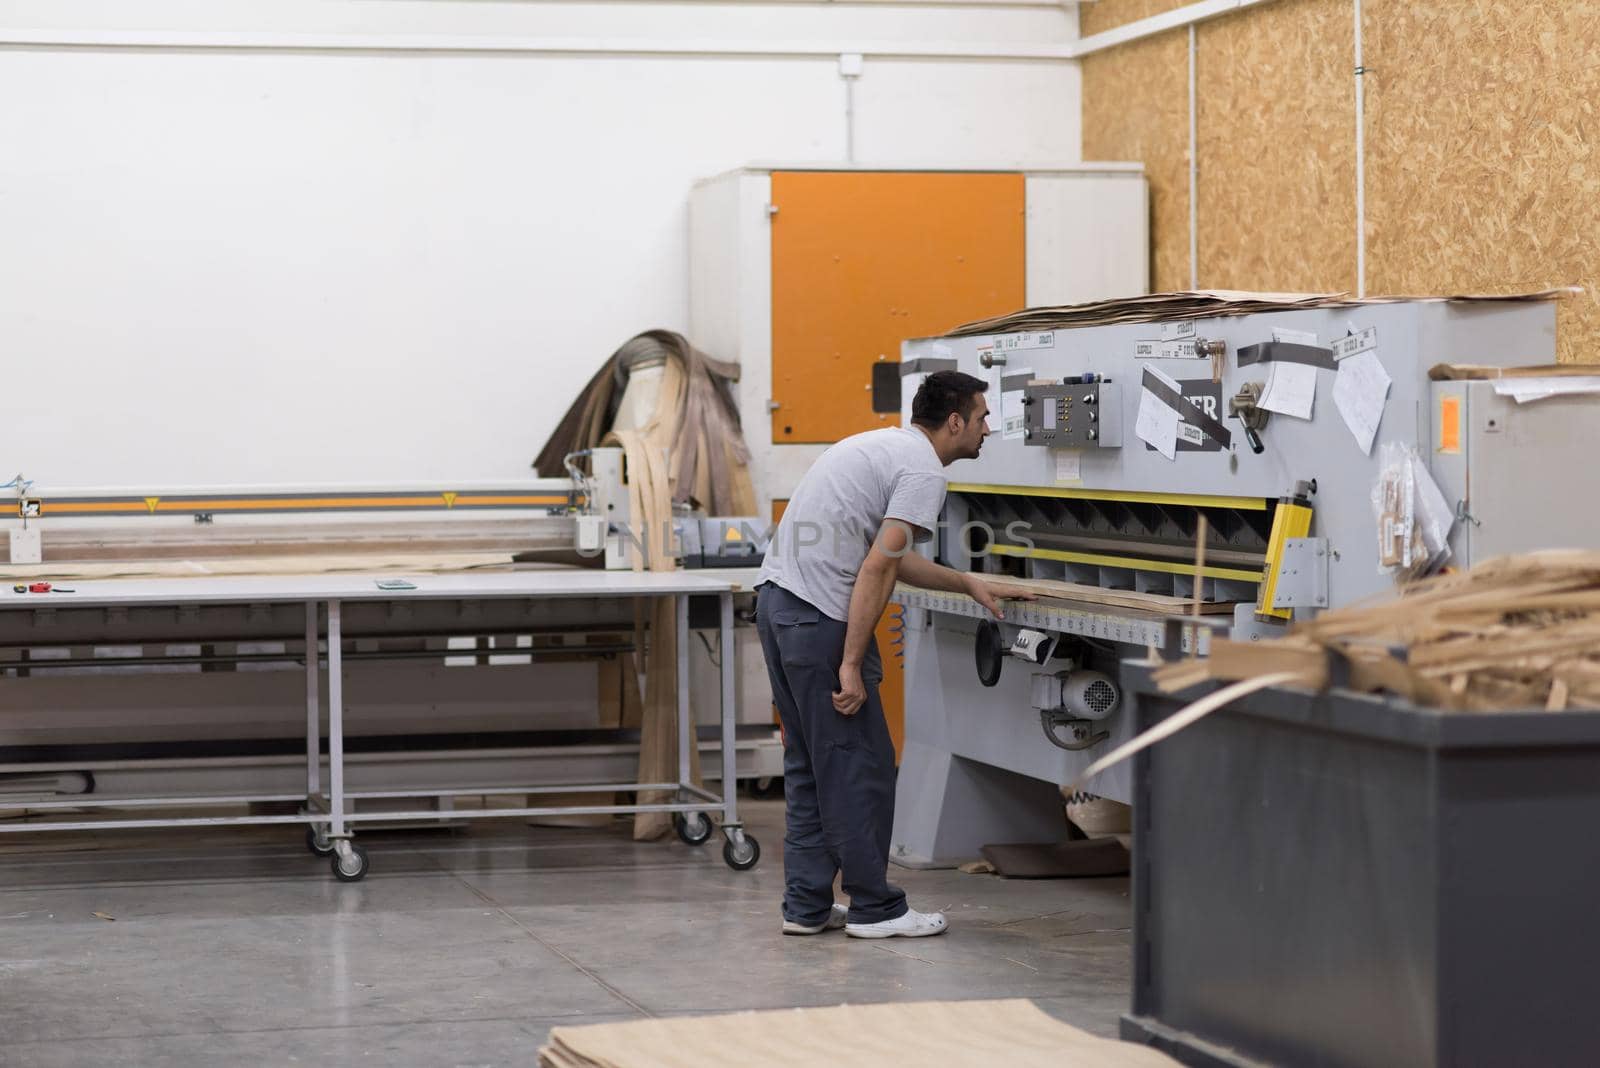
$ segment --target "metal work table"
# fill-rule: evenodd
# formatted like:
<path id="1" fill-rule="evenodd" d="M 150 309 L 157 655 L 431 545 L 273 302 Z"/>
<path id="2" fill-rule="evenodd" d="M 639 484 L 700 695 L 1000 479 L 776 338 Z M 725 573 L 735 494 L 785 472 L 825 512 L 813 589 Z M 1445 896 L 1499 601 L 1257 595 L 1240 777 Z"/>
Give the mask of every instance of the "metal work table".
<path id="1" fill-rule="evenodd" d="M 347 575 L 245 576 L 74 581 L 64 593 L 0 593 L 0 614 L 31 612 L 54 620 L 73 614 L 213 605 L 278 606 L 301 604 L 305 609 L 306 791 L 300 794 L 181 797 L 108 797 L 87 795 L 65 800 L 30 801 L 25 807 L 36 811 L 108 808 L 153 810 L 255 803 L 304 801 L 297 815 L 178 816 L 29 823 L 0 822 L 0 833 L 231 825 L 306 824 L 308 845 L 314 853 L 331 857 L 334 874 L 342 881 L 359 881 L 369 869 L 366 851 L 352 841 L 354 823 L 393 820 L 393 813 L 348 811 L 357 800 L 553 794 L 670 793 L 672 800 L 659 803 L 605 804 L 407 813 L 407 819 L 444 819 L 664 812 L 676 815 L 680 837 L 697 844 L 713 834 L 706 810 L 721 810 L 725 861 L 739 871 L 755 866 L 760 845 L 744 833 L 737 812 L 733 654 L 733 595 L 739 584 L 705 572 L 629 572 L 552 569 L 533 571 L 405 575 L 412 588 L 379 588 L 401 576 Z M 450 788 L 352 792 L 345 790 L 342 661 L 342 609 L 350 604 L 403 606 L 405 602 L 640 598 L 672 597 L 676 603 L 678 773 L 676 782 Z M 722 781 L 720 796 L 691 782 L 690 747 L 696 735 L 689 701 L 688 602 L 692 595 L 717 596 L 719 608 Z M 321 704 L 325 692 L 327 712 L 327 787 L 322 788 Z M 318 642 L 326 638 L 327 688 L 319 678 Z"/>

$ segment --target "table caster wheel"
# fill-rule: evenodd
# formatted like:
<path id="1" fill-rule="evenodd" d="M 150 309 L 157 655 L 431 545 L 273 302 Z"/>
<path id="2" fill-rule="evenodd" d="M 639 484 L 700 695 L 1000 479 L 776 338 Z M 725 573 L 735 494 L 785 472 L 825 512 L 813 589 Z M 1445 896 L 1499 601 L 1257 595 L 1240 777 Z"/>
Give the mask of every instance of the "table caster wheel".
<path id="1" fill-rule="evenodd" d="M 730 840 L 724 843 L 723 858 L 730 868 L 737 871 L 745 871 L 755 867 L 760 857 L 760 849 L 758 840 L 745 834 L 739 841 Z"/>
<path id="2" fill-rule="evenodd" d="M 711 822 L 703 812 L 687 813 L 677 813 L 673 814 L 673 824 L 679 838 L 688 845 L 697 846 L 706 842 L 714 832 Z"/>
<path id="3" fill-rule="evenodd" d="M 356 882 L 364 879 L 368 871 L 369 865 L 367 852 L 360 846 L 350 842 L 348 855 L 342 855 L 339 851 L 333 854 L 331 867 L 336 878 L 343 882 Z"/>
<path id="4" fill-rule="evenodd" d="M 320 831 L 316 826 L 307 826 L 306 841 L 307 847 L 311 853 L 317 856 L 331 856 L 335 851 L 333 843 L 326 835 L 326 831 Z"/>

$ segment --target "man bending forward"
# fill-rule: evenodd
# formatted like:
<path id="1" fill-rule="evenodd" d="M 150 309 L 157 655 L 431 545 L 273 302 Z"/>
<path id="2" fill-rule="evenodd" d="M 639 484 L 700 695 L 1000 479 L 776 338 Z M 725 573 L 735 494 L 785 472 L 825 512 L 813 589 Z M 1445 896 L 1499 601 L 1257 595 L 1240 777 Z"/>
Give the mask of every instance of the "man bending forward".
<path id="1" fill-rule="evenodd" d="M 943 469 L 958 459 L 977 458 L 988 432 L 984 381 L 958 372 L 942 370 L 927 377 L 913 400 L 912 427 L 882 429 L 852 436 L 829 448 L 804 476 L 790 499 L 758 579 L 757 625 L 785 740 L 784 934 L 808 935 L 845 926 L 848 935 L 865 938 L 936 936 L 947 928 L 944 915 L 910 910 L 904 893 L 886 880 L 895 793 L 895 755 L 877 690 L 883 671 L 873 632 L 898 579 L 922 588 L 968 593 L 999 618 L 996 596 L 1027 596 L 1021 591 L 932 563 L 911 550 L 913 542 L 930 538 L 947 492 Z M 833 903 L 833 883 L 839 873 L 850 908 Z"/>

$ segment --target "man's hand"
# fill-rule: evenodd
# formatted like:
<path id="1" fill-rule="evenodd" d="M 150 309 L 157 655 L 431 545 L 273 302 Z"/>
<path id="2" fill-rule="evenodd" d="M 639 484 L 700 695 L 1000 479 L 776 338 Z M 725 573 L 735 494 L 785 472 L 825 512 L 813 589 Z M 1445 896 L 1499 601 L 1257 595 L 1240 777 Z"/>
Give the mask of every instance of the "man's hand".
<path id="1" fill-rule="evenodd" d="M 992 580 L 978 574 L 969 572 L 963 575 L 964 591 L 998 619 L 1005 619 L 999 603 L 999 599 L 1008 599 L 1032 601 L 1037 599 L 1037 595 L 1026 588 L 1009 584 L 1001 580 Z"/>
<path id="2" fill-rule="evenodd" d="M 859 665 L 842 664 L 839 671 L 840 690 L 832 693 L 832 701 L 836 711 L 843 715 L 853 716 L 866 701 L 866 691 L 861 677 Z"/>

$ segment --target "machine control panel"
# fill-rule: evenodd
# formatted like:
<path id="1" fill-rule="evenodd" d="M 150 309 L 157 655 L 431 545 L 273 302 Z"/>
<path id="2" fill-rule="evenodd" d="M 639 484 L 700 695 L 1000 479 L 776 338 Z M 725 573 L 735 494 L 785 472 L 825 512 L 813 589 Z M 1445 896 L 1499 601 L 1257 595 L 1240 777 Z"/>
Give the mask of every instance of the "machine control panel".
<path id="1" fill-rule="evenodd" d="M 1114 448 L 1122 446 L 1122 410 L 1120 385 L 1086 374 L 1061 382 L 1035 382 L 1028 385 L 1023 399 L 1024 413 L 1024 440 L 1026 445 L 1059 448 Z"/>

